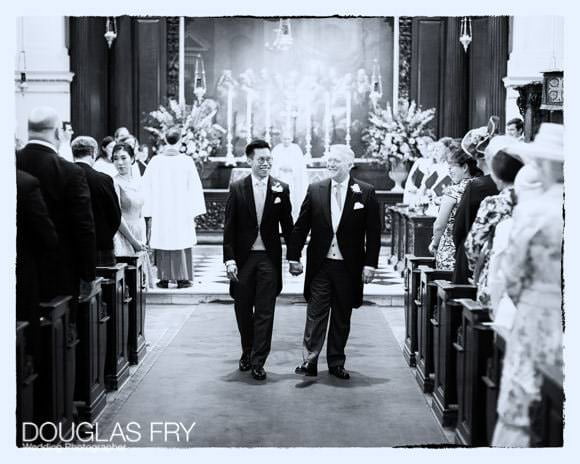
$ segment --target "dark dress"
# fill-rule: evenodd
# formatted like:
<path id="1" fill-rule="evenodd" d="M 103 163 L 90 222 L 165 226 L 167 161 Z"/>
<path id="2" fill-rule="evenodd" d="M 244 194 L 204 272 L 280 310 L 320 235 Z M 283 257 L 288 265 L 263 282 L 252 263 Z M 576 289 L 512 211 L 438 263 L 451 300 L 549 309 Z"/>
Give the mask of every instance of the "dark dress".
<path id="1" fill-rule="evenodd" d="M 498 194 L 497 186 L 489 174 L 475 179 L 468 184 L 463 194 L 455 216 L 455 223 L 453 233 L 453 238 L 456 249 L 456 254 L 455 267 L 453 277 L 453 283 L 462 284 L 467 284 L 471 274 L 464 248 L 464 243 L 475 219 L 480 205 L 484 198 L 489 196 Z"/>

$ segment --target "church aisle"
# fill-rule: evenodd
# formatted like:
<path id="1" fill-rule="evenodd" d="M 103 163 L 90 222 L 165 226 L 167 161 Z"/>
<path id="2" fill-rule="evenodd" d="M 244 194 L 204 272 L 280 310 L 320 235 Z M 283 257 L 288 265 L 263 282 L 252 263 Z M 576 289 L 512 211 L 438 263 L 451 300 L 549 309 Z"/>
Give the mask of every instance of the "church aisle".
<path id="1" fill-rule="evenodd" d="M 231 305 L 210 304 L 195 307 L 173 339 L 164 346 L 156 343 L 146 372 L 138 382 L 125 386 L 117 399 L 99 422 L 99 435 L 109 437 L 115 428 L 126 430 L 130 421 L 138 423 L 143 434 L 139 443 L 124 442 L 121 437 L 112 441 L 122 446 L 246 447 L 383 447 L 448 443 L 405 363 L 399 346 L 379 308 L 367 307 L 354 311 L 346 365 L 352 375 L 351 381 L 344 382 L 329 376 L 325 364 L 325 358 L 321 358 L 318 378 L 305 378 L 292 373 L 300 358 L 300 343 L 304 321 L 304 305 L 279 305 L 276 312 L 272 350 L 266 365 L 268 379 L 263 383 L 254 381 L 249 372 L 238 372 L 239 339 Z M 162 433 L 149 434 L 150 424 L 155 422 L 180 422 L 188 428 L 195 422 L 187 443 L 182 430 L 179 442 L 174 434 L 164 438 Z M 150 311 L 163 310 L 153 306 Z"/>

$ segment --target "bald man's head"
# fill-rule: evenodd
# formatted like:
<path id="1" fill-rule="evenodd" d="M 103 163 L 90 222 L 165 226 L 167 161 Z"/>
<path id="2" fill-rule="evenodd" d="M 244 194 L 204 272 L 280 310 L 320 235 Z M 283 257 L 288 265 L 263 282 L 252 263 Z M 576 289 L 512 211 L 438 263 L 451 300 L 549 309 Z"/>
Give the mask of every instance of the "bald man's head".
<path id="1" fill-rule="evenodd" d="M 58 147 L 60 140 L 60 132 L 61 120 L 57 112 L 53 108 L 47 107 L 37 107 L 32 110 L 28 119 L 28 131 L 30 139 L 38 139 L 46 141 Z"/>

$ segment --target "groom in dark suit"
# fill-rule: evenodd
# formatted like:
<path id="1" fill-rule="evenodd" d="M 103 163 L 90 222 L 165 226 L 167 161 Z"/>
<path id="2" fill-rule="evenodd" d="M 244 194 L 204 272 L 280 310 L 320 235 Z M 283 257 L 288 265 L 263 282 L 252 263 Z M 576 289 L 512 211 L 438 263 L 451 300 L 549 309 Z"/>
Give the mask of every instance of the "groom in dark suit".
<path id="1" fill-rule="evenodd" d="M 330 178 L 310 185 L 292 234 L 287 254 L 291 273 L 296 276 L 302 272 L 300 256 L 308 234 L 311 231 L 311 238 L 307 251 L 307 262 L 304 295 L 308 303 L 303 345 L 303 364 L 296 368 L 296 373 L 312 376 L 317 375 L 317 361 L 323 346 L 330 314 L 330 325 L 327 347 L 327 361 L 330 374 L 344 380 L 349 379 L 351 375 L 344 369 L 345 359 L 345 348 L 349 334 L 352 309 L 361 307 L 363 299 L 363 284 L 371 282 L 378 264 L 381 230 L 379 208 L 373 187 L 350 176 L 355 154 L 347 145 L 332 145 L 327 159 Z"/>
<path id="2" fill-rule="evenodd" d="M 252 376 L 257 380 L 265 380 L 266 374 L 263 367 L 270 350 L 276 297 L 282 290 L 282 251 L 279 231 L 281 227 L 284 238 L 287 244 L 293 227 L 289 190 L 289 186 L 269 176 L 272 165 L 272 157 L 269 144 L 262 140 L 254 140 L 246 148 L 246 155 L 251 168 L 251 175 L 231 184 L 226 207 L 224 228 L 223 251 L 227 274 L 230 281 L 230 293 L 235 301 L 234 307 L 239 331 L 241 336 L 242 354 L 238 368 L 243 372 L 252 369 Z"/>

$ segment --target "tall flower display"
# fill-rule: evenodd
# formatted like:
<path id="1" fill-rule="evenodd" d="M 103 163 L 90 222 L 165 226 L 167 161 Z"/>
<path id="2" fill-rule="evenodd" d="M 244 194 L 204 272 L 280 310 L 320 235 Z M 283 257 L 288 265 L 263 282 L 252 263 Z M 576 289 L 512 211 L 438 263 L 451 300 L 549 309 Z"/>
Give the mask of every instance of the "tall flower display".
<path id="1" fill-rule="evenodd" d="M 396 112 L 390 108 L 390 104 L 384 109 L 377 105 L 371 111 L 369 115 L 370 125 L 362 138 L 367 143 L 366 156 L 391 166 L 403 162 L 412 162 L 421 156 L 417 148 L 417 137 L 433 135 L 428 125 L 435 117 L 435 108 L 423 110 L 417 106 L 414 101 L 410 103 L 405 99 L 400 99 Z"/>
<path id="2" fill-rule="evenodd" d="M 212 99 L 203 99 L 195 102 L 190 111 L 183 108 L 174 100 L 170 98 L 168 107 L 162 106 L 147 114 L 145 129 L 154 136 L 156 150 L 165 143 L 165 135 L 169 128 L 177 126 L 182 131 L 181 151 L 192 157 L 197 164 L 203 164 L 208 158 L 213 153 L 220 147 L 221 137 L 226 131 L 219 125 L 213 122 L 218 109 L 217 103 Z"/>

